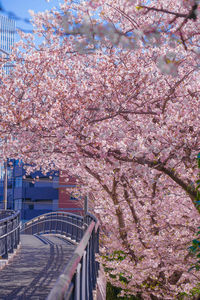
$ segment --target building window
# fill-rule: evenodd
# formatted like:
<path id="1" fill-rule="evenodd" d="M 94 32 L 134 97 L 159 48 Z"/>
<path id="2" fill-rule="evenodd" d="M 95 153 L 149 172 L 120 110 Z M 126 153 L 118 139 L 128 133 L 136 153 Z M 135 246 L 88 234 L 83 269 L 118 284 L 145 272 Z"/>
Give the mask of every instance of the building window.
<path id="1" fill-rule="evenodd" d="M 34 209 L 34 204 L 29 204 L 29 209 L 32 210 Z"/>
<path id="2" fill-rule="evenodd" d="M 22 199 L 15 199 L 14 202 L 14 208 L 15 210 L 19 210 L 22 209 Z"/>
<path id="3" fill-rule="evenodd" d="M 11 180 L 12 180 L 13 174 L 13 170 L 9 168 L 7 170 L 7 178 Z"/>
<path id="4" fill-rule="evenodd" d="M 18 188 L 22 187 L 22 177 L 20 176 L 21 177 L 16 177 L 15 180 L 15 187 Z"/>
<path id="5" fill-rule="evenodd" d="M 10 180 L 8 180 L 7 184 L 7 188 L 10 189 L 12 188 L 12 181 Z"/>
<path id="6" fill-rule="evenodd" d="M 70 200 L 79 200 L 79 196 L 78 193 L 71 192 L 70 196 Z"/>

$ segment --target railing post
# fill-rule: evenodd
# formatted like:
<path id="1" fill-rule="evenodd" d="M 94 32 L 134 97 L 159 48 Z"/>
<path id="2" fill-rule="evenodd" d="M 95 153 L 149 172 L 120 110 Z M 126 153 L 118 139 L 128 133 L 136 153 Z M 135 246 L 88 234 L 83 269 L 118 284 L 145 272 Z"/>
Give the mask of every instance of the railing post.
<path id="1" fill-rule="evenodd" d="M 20 228 L 18 228 L 17 231 L 17 246 L 19 244 L 20 240 Z M 17 218 L 17 227 L 20 223 L 20 213 L 18 213 Z"/>
<path id="2" fill-rule="evenodd" d="M 97 232 L 95 234 L 95 253 L 99 253 L 99 228 L 98 226 Z M 96 269 L 95 267 L 96 273 L 96 278 L 98 277 L 98 273 L 100 266 L 100 265 L 98 261 L 95 261 Z"/>
<path id="3" fill-rule="evenodd" d="M 31 226 L 31 234 L 33 234 L 33 226 Z"/>
<path id="4" fill-rule="evenodd" d="M 89 247 L 87 244 L 86 253 L 86 299 L 89 299 L 89 292 L 90 294 L 89 289 L 89 281 L 90 279 L 89 276 L 90 278 L 89 273 Z"/>
<path id="5" fill-rule="evenodd" d="M 14 231 L 12 235 L 13 237 L 13 250 L 16 249 L 16 231 Z M 16 218 L 14 218 L 13 221 L 13 230 L 17 225 Z"/>
<path id="6" fill-rule="evenodd" d="M 56 216 L 55 227 L 55 231 L 57 234 L 57 224 L 59 224 L 59 220 L 58 222 L 59 218 L 59 216 L 57 212 L 56 214 L 57 218 Z"/>
<path id="7" fill-rule="evenodd" d="M 45 233 L 45 224 L 47 223 L 43 222 L 43 233 Z"/>
<path id="8" fill-rule="evenodd" d="M 72 225 L 72 239 L 75 240 L 76 240 L 76 236 L 75 232 L 76 228 Z M 75 221 L 74 217 L 72 217 L 72 224 L 75 224 L 76 220 Z"/>
<path id="9" fill-rule="evenodd" d="M 5 225 L 5 235 L 6 233 L 5 240 L 5 253 L 2 257 L 5 259 L 9 258 L 8 257 L 8 241 L 7 237 L 8 229 L 8 223 L 6 220 Z"/>
<path id="10" fill-rule="evenodd" d="M 92 269 L 91 254 L 91 236 L 90 239 L 88 243 L 88 275 L 89 283 L 88 281 L 89 287 L 88 294 L 89 298 L 88 298 L 89 300 L 93 299 L 93 284 Z"/>
<path id="11" fill-rule="evenodd" d="M 83 255 L 82 262 L 82 284 L 81 295 L 82 295 L 81 299 L 87 299 L 87 271 L 86 273 L 87 269 L 86 267 L 87 257 L 86 258 L 87 254 L 85 250 Z"/>
<path id="12" fill-rule="evenodd" d="M 81 293 L 80 295 L 81 287 L 81 264 L 79 263 L 77 267 L 76 275 L 75 284 L 75 295 L 74 299 L 75 298 L 74 300 L 78 300 L 82 299 L 80 297 Z"/>
<path id="13" fill-rule="evenodd" d="M 18 238 L 19 230 L 19 211 L 17 212 L 9 210 L 8 211 L 4 211 L 3 217 L 0 221 L 0 254 L 3 259 L 7 259 L 9 254 L 9 253 L 13 253 L 15 248 L 17 248 L 19 241 L 19 236 Z"/>
<path id="14" fill-rule="evenodd" d="M 10 233 L 11 238 L 10 236 L 11 244 L 11 249 L 9 249 L 9 253 L 13 253 L 14 251 L 14 237 L 13 239 L 14 235 L 14 232 Z M 12 219 L 11 222 L 11 232 L 14 228 L 14 219 Z"/>
<path id="15" fill-rule="evenodd" d="M 52 223 L 51 219 L 52 221 L 52 215 L 50 216 L 49 225 L 49 231 L 51 234 Z"/>

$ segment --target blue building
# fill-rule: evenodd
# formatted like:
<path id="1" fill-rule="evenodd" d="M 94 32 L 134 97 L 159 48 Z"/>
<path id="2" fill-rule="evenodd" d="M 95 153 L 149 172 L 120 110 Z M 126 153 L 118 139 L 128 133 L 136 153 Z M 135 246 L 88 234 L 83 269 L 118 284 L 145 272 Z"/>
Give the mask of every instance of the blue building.
<path id="1" fill-rule="evenodd" d="M 25 175 L 25 171 L 23 163 L 16 160 L 8 160 L 7 165 L 7 208 L 10 209 L 20 210 L 22 219 L 26 219 L 27 220 L 43 213 L 53 211 L 58 209 L 59 187 L 59 172 L 53 172 L 43 175 L 40 171 L 32 173 L 28 176 Z M 4 208 L 4 179 L 5 170 L 1 167 L 0 194 L 0 204 L 1 208 Z"/>

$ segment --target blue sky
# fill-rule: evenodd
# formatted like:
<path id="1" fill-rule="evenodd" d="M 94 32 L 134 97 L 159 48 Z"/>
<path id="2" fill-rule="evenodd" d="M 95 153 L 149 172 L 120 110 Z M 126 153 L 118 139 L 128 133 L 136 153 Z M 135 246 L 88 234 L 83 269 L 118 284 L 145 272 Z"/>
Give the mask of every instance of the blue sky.
<path id="1" fill-rule="evenodd" d="M 0 3 L 2 7 L 5 11 L 0 11 L 1 14 L 9 16 L 9 13 L 14 13 L 16 16 L 16 27 L 28 31 L 32 30 L 32 26 L 28 23 L 23 20 L 25 19 L 30 19 L 30 14 L 29 16 L 28 10 L 34 10 L 35 12 L 44 11 L 50 9 L 54 7 L 59 7 L 59 3 L 63 3 L 63 0 L 51 0 L 48 2 L 45 0 L 0 0 Z M 16 39 L 17 41 L 17 37 L 16 35 Z"/>

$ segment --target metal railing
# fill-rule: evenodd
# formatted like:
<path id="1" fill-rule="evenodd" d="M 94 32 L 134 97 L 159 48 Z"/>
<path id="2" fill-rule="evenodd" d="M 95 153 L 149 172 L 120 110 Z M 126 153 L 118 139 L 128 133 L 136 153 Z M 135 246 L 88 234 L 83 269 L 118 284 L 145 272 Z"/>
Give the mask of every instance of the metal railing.
<path id="1" fill-rule="evenodd" d="M 85 226 L 84 227 L 83 217 L 74 214 L 63 212 L 51 212 L 39 216 L 23 224 L 21 231 L 22 234 L 32 234 L 30 235 L 39 234 L 46 234 L 50 233 L 59 234 L 63 235 L 79 243 L 83 235 Z"/>
<path id="2" fill-rule="evenodd" d="M 14 251 L 17 247 L 20 241 L 20 211 L 4 210 L 0 210 L 0 257 L 6 259 L 8 258 L 8 254 L 14 252 Z"/>
<path id="3" fill-rule="evenodd" d="M 87 222 L 92 221 L 88 225 L 83 237 L 76 249 L 70 261 L 65 268 L 63 272 L 59 277 L 54 287 L 48 296 L 47 300 L 59 300 L 63 299 L 68 300 L 93 300 L 93 290 L 95 289 L 98 273 L 99 267 L 99 263 L 95 261 L 95 254 L 99 252 L 99 224 L 95 217 L 88 213 L 86 217 Z"/>
<path id="4" fill-rule="evenodd" d="M 24 224 L 21 230 L 21 233 L 29 234 L 58 233 L 66 236 L 79 243 L 69 262 L 66 266 L 63 272 L 59 277 L 54 287 L 48 296 L 47 300 L 59 300 L 63 299 L 68 300 L 93 300 L 93 289 L 95 289 L 99 266 L 99 263 L 95 261 L 95 254 L 99 252 L 99 224 L 97 218 L 88 212 L 84 217 L 64 212 L 52 212 L 40 216 Z"/>

